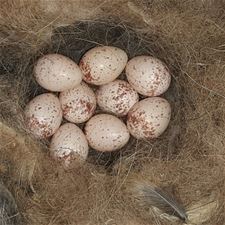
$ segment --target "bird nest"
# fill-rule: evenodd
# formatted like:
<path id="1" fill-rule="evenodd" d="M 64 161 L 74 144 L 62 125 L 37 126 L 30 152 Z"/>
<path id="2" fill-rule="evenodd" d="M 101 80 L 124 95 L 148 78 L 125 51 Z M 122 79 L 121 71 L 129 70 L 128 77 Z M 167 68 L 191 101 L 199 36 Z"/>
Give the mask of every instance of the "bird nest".
<path id="1" fill-rule="evenodd" d="M 48 1 L 7 1 L 1 0 L 0 41 L 0 122 L 1 126 L 0 135 L 0 170 L 2 181 L 12 194 L 15 200 L 20 221 L 28 225 L 45 224 L 53 225 L 70 224 L 88 225 L 107 224 L 141 225 L 164 224 L 222 224 L 224 220 L 224 121 L 225 115 L 224 106 L 225 102 L 224 73 L 224 44 L 223 3 L 218 1 L 188 1 L 181 3 L 175 0 L 167 1 L 147 1 L 143 0 L 123 1 L 83 1 L 69 0 L 62 2 L 55 0 L 50 5 Z M 78 62 L 83 53 L 89 49 L 99 45 L 112 45 L 124 49 L 130 58 L 138 55 L 147 54 L 158 58 L 167 64 L 172 76 L 172 84 L 164 96 L 172 105 L 172 117 L 169 127 L 163 135 L 152 141 L 139 141 L 131 138 L 128 144 L 119 151 L 108 153 L 100 153 L 91 150 L 86 164 L 76 165 L 67 172 L 49 156 L 48 141 L 37 141 L 27 132 L 24 122 L 23 109 L 27 102 L 36 95 L 44 92 L 33 79 L 33 68 L 37 58 L 48 53 L 60 53 Z M 147 196 L 145 189 L 150 187 L 176 199 L 185 209 L 187 221 L 158 207 Z"/>

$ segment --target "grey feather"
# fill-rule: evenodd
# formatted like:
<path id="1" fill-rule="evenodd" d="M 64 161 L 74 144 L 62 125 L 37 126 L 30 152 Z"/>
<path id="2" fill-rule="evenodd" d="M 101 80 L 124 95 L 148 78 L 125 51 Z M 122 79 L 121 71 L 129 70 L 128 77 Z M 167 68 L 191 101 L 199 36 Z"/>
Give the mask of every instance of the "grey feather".
<path id="1" fill-rule="evenodd" d="M 138 185 L 139 199 L 141 196 L 141 201 L 143 202 L 145 206 L 149 206 L 147 207 L 153 206 L 159 209 L 163 212 L 169 215 L 175 216 L 179 218 L 185 222 L 186 220 L 187 222 L 187 216 L 186 211 L 182 204 L 175 200 L 175 198 L 161 189 L 161 188 L 150 185 L 145 184 L 141 185 Z"/>
<path id="2" fill-rule="evenodd" d="M 20 222 L 20 216 L 18 212 L 18 209 L 15 200 L 10 191 L 6 188 L 4 184 L 0 181 L 0 225 L 18 225 Z"/>

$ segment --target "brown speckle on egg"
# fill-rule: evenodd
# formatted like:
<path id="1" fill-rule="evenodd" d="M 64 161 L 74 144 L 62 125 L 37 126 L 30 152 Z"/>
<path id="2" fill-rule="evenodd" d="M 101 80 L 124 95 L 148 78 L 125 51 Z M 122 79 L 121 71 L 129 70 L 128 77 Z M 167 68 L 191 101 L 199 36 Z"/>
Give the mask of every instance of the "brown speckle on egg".
<path id="1" fill-rule="evenodd" d="M 93 78 L 91 74 L 91 70 L 89 64 L 89 63 L 87 60 L 86 62 L 84 57 L 80 62 L 79 64 L 80 68 L 83 73 L 84 80 L 88 81 L 86 82 L 90 82 L 94 79 Z"/>

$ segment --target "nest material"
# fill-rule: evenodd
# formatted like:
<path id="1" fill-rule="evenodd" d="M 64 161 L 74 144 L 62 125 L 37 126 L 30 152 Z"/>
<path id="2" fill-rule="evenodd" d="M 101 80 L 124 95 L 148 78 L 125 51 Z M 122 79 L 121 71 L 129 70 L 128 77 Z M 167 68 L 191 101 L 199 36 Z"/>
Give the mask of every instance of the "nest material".
<path id="1" fill-rule="evenodd" d="M 222 224 L 224 220 L 224 121 L 225 115 L 224 106 L 225 100 L 224 75 L 224 13 L 225 7 L 223 1 L 146 1 L 78 1 L 74 0 L 60 1 L 33 1 L 29 0 L 17 1 L 1 1 L 0 22 L 1 53 L 0 58 L 0 142 L 0 170 L 3 181 L 13 194 L 24 222 L 29 225 L 43 224 L 79 224 L 83 225 L 110 224 L 140 225 L 147 224 L 181 224 L 182 222 L 166 216 L 152 208 L 144 206 L 135 191 L 134 184 L 138 182 L 147 184 L 152 183 L 174 194 L 186 207 L 191 224 Z M 77 62 L 86 49 L 102 44 L 113 45 L 124 49 L 130 57 L 142 54 L 149 54 L 159 58 L 167 64 L 173 77 L 173 82 L 165 97 L 172 103 L 173 115 L 169 128 L 159 139 L 149 142 L 131 140 L 125 148 L 118 152 L 103 154 L 91 151 L 87 164 L 74 166 L 73 170 L 65 171 L 48 156 L 47 143 L 38 142 L 26 131 L 23 118 L 23 106 L 34 96 L 45 91 L 35 83 L 32 74 L 33 67 L 37 58 L 46 53 L 57 52 L 68 56 Z"/>

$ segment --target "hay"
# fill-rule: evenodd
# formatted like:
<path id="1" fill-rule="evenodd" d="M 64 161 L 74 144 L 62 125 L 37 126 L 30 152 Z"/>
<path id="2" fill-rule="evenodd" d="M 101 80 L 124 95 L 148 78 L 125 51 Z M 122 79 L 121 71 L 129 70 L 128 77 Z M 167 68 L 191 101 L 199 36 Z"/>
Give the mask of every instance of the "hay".
<path id="1" fill-rule="evenodd" d="M 225 58 L 224 53 L 225 31 L 224 16 L 225 4 L 221 1 L 181 1 L 176 0 L 158 1 L 135 0 L 131 1 L 83 1 L 73 0 L 62 1 L 34 1 L 28 0 L 16 1 L 1 1 L 0 18 L 0 123 L 1 127 L 0 132 L 0 172 L 4 182 L 15 198 L 24 223 L 29 225 L 44 224 L 54 225 L 67 224 L 95 225 L 100 224 L 148 225 L 155 224 L 181 224 L 181 222 L 146 207 L 137 199 L 133 186 L 135 182 L 152 183 L 165 188 L 179 198 L 187 209 L 191 224 L 224 224 L 224 141 L 225 115 L 224 106 L 225 102 L 224 73 Z M 23 106 L 34 96 L 45 91 L 35 83 L 32 74 L 33 65 L 38 57 L 46 53 L 57 52 L 68 56 L 77 62 L 86 49 L 102 44 L 115 45 L 127 51 L 130 57 L 145 53 L 158 57 L 168 65 L 173 77 L 173 82 L 165 97 L 172 103 L 173 115 L 169 128 L 159 139 L 148 143 L 131 139 L 128 145 L 120 152 L 101 154 L 91 151 L 87 164 L 76 166 L 69 171 L 65 171 L 49 157 L 47 146 L 48 141 L 39 143 L 26 131 L 23 118 Z"/>

